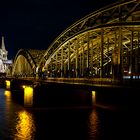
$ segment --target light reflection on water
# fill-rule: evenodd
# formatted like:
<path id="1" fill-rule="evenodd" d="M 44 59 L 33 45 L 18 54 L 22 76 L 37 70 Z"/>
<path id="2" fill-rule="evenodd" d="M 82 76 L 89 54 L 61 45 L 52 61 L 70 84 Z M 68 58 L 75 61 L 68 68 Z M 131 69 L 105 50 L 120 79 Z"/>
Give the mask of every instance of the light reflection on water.
<path id="1" fill-rule="evenodd" d="M 88 124 L 89 133 L 89 137 L 95 139 L 99 136 L 99 131 L 100 121 L 98 117 L 97 111 L 94 109 L 91 113 L 89 117 Z"/>
<path id="2" fill-rule="evenodd" d="M 6 108 L 9 109 L 10 108 L 11 100 L 11 92 L 9 90 L 5 90 L 4 92 L 5 98 Z"/>
<path id="3" fill-rule="evenodd" d="M 51 111 L 43 110 L 45 111 L 36 110 L 35 113 L 32 109 L 28 110 L 22 106 L 16 103 L 12 100 L 11 93 L 9 90 L 4 90 L 0 91 L 0 102 L 3 102 L 1 107 L 3 108 L 4 112 L 2 113 L 3 117 L 0 114 L 0 120 L 1 118 L 0 125 L 1 123 L 0 130 L 0 138 L 4 139 L 23 140 L 32 140 L 42 138 L 49 139 L 51 140 L 53 135 L 53 138 L 58 138 L 55 136 L 59 135 L 63 140 L 65 133 L 72 139 L 78 138 L 82 139 L 82 136 L 85 136 L 87 132 L 85 129 L 86 128 L 84 125 L 88 119 L 89 122 L 88 125 L 89 130 L 88 130 L 90 134 L 89 134 L 91 138 L 96 137 L 98 130 L 98 118 L 97 113 L 94 109 L 89 117 L 86 110 L 86 112 L 82 111 L 66 111 L 68 110 L 61 111 L 55 110 Z M 57 129 L 58 127 L 57 131 L 53 131 Z M 70 131 L 65 131 L 68 129 Z M 77 133 L 74 132 L 77 131 Z M 83 117 L 86 116 L 88 117 Z M 83 133 L 78 133 L 81 132 Z"/>
<path id="4" fill-rule="evenodd" d="M 18 104 L 17 104 L 12 100 L 11 93 L 9 90 L 0 89 L 0 140 L 10 139 L 13 140 L 33 140 L 34 138 L 34 136 L 36 129 L 33 114 L 28 111 L 23 107 Z"/>
<path id="5" fill-rule="evenodd" d="M 55 140 L 59 139 L 70 140 L 106 140 L 104 139 L 113 140 L 124 139 L 128 138 L 127 134 L 131 134 L 131 135 L 139 137 L 139 132 L 132 132 L 132 128 L 136 131 L 136 126 L 139 127 L 138 122 L 139 118 L 134 116 L 132 110 L 127 114 L 118 113 L 104 110 L 98 110 L 96 107 L 90 110 L 82 109 L 74 109 L 56 110 L 58 109 L 51 110 L 47 110 L 38 109 L 34 110 L 30 109 L 28 110 L 22 106 L 14 102 L 11 96 L 11 92 L 7 90 L 0 89 L 0 140 L 38 140 Z M 123 132 L 127 129 L 127 133 Z"/>
<path id="6" fill-rule="evenodd" d="M 16 132 L 14 136 L 14 139 L 17 140 L 30 140 L 34 139 L 34 134 L 36 129 L 35 128 L 34 120 L 32 116 L 33 115 L 28 112 L 24 110 L 19 112 L 18 111 L 17 118 L 16 127 L 15 125 L 16 129 Z"/>

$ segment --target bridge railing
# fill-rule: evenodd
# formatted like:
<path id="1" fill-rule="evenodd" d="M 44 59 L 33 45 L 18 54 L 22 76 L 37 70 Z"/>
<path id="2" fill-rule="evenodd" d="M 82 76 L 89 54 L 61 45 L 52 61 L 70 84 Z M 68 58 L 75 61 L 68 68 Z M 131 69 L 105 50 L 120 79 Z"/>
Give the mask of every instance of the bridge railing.
<path id="1" fill-rule="evenodd" d="M 59 82 L 64 83 L 73 83 L 77 84 L 75 83 L 80 84 L 86 84 L 89 85 L 87 84 L 93 85 L 97 85 L 95 84 L 99 85 L 103 85 L 101 84 L 108 85 L 112 85 L 117 84 L 120 82 L 118 80 L 114 80 L 110 78 L 47 78 L 47 81 Z"/>

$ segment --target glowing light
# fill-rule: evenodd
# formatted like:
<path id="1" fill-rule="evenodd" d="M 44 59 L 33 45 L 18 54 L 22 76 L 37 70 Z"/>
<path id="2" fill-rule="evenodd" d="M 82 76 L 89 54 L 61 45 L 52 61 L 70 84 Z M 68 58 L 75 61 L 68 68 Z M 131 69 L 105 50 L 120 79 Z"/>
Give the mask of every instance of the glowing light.
<path id="1" fill-rule="evenodd" d="M 5 90 L 4 93 L 5 96 L 7 109 L 10 107 L 11 101 L 11 92 L 9 90 Z"/>
<path id="2" fill-rule="evenodd" d="M 9 90 L 5 90 L 4 94 L 6 97 L 7 98 L 11 98 L 11 92 Z"/>
<path id="3" fill-rule="evenodd" d="M 30 106 L 34 105 L 33 104 L 33 88 L 29 86 L 25 86 L 24 89 L 24 105 L 29 107 Z"/>
<path id="4" fill-rule="evenodd" d="M 6 90 L 4 91 L 5 101 L 5 110 L 6 108 L 5 112 L 6 120 L 9 121 L 11 120 L 11 115 L 9 114 L 12 110 L 11 109 L 11 98 L 12 100 L 11 95 L 11 91 L 10 90 Z"/>
<path id="5" fill-rule="evenodd" d="M 90 133 L 89 134 L 92 139 L 96 139 L 98 137 L 99 133 L 99 128 L 98 128 L 100 124 L 100 121 L 96 110 L 93 110 L 90 115 L 89 118 L 88 122 L 89 121 L 88 125 L 89 123 L 89 131 Z"/>
<path id="6" fill-rule="evenodd" d="M 92 103 L 95 104 L 96 102 L 96 91 L 92 91 Z"/>
<path id="7" fill-rule="evenodd" d="M 6 89 L 10 89 L 10 81 L 8 80 L 4 81 L 6 82 Z"/>
<path id="8" fill-rule="evenodd" d="M 25 88 L 27 86 L 23 85 L 22 88 Z"/>
<path id="9" fill-rule="evenodd" d="M 28 112 L 23 110 L 23 111 L 18 112 L 17 117 L 18 117 L 18 121 L 16 127 L 16 131 L 14 140 L 15 139 L 18 139 L 16 140 L 20 139 L 25 140 L 29 140 L 34 139 L 35 126 L 34 121 L 32 115 Z"/>

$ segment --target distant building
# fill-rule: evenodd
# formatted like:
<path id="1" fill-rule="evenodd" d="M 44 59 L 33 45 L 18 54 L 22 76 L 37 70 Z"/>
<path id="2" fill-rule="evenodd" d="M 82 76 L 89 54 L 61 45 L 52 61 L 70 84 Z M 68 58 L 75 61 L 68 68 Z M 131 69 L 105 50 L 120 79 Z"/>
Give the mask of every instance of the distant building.
<path id="1" fill-rule="evenodd" d="M 11 74 L 12 60 L 8 60 L 7 58 L 8 52 L 5 47 L 4 38 L 3 36 L 2 39 L 0 49 L 0 76 L 9 75 Z"/>

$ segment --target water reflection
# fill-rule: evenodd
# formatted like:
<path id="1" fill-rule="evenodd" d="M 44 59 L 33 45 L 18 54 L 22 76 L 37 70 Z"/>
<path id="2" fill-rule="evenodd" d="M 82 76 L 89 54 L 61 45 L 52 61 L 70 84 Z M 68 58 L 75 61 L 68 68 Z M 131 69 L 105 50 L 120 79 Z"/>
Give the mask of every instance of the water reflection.
<path id="1" fill-rule="evenodd" d="M 14 138 L 16 140 L 30 140 L 34 139 L 35 129 L 36 131 L 34 121 L 32 114 L 31 114 L 28 112 L 24 110 L 19 112 L 18 111 L 17 117 L 16 132 Z"/>
<path id="2" fill-rule="evenodd" d="M 9 109 L 11 105 L 11 91 L 7 90 L 4 91 L 5 100 L 6 102 L 5 101 L 6 107 L 6 109 L 9 110 Z M 8 111 L 8 112 L 9 112 L 10 111 Z"/>
<path id="3" fill-rule="evenodd" d="M 98 116 L 98 114 L 96 110 L 97 109 L 93 110 L 92 110 L 91 114 L 90 114 L 88 123 L 89 131 L 89 135 L 90 139 L 97 139 L 99 136 L 99 132 L 100 122 Z"/>
<path id="4" fill-rule="evenodd" d="M 9 100 L 7 101 L 11 100 L 11 91 L 7 90 L 6 91 L 5 89 L 4 94 L 6 98 L 6 100 Z"/>

